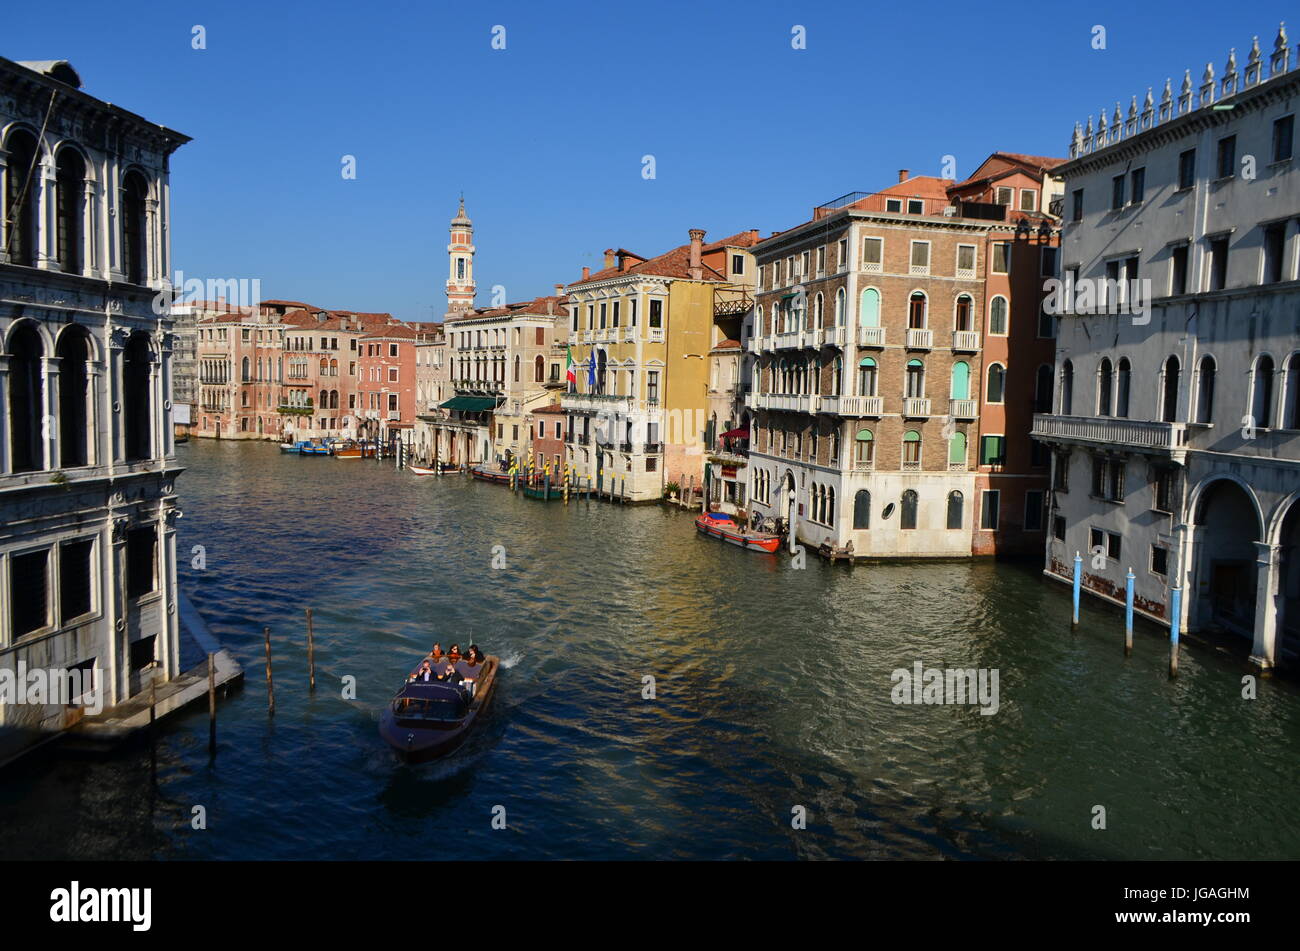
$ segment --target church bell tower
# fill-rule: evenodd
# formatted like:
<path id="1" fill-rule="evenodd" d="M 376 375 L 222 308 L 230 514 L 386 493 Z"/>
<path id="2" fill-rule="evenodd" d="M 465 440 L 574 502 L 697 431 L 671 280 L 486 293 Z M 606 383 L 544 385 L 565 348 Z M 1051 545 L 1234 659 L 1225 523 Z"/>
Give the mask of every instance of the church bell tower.
<path id="1" fill-rule="evenodd" d="M 450 221 L 450 241 L 448 245 L 449 273 L 446 284 L 447 308 L 446 318 L 452 318 L 464 314 L 473 308 L 475 295 L 475 282 L 473 276 L 473 258 L 475 250 L 473 243 L 473 226 L 471 220 L 466 214 L 462 195 L 457 215 Z"/>

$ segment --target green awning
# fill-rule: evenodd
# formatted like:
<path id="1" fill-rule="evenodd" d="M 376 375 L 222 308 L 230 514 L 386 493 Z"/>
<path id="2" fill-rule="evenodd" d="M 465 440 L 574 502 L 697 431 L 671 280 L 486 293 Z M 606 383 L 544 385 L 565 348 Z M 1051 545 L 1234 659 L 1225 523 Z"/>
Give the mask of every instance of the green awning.
<path id="1" fill-rule="evenodd" d="M 478 412 L 494 410 L 498 404 L 497 398 L 493 397 L 467 396 L 456 396 L 441 404 L 442 409 Z"/>

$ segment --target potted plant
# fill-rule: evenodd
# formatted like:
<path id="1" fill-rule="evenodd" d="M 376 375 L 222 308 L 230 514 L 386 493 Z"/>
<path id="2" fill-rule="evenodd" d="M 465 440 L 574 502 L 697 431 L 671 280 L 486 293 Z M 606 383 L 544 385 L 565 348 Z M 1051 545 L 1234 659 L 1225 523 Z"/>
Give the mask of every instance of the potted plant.
<path id="1" fill-rule="evenodd" d="M 665 495 L 668 501 L 677 503 L 680 490 L 679 484 L 674 481 L 670 481 L 665 486 Z"/>

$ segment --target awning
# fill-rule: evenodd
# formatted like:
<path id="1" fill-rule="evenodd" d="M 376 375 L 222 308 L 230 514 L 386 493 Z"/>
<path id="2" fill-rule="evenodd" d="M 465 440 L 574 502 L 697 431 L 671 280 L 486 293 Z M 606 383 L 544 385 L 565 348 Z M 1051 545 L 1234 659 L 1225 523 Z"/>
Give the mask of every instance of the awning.
<path id="1" fill-rule="evenodd" d="M 493 397 L 467 396 L 456 396 L 439 405 L 444 409 L 476 412 L 494 410 L 498 404 L 497 398 Z"/>
<path id="2" fill-rule="evenodd" d="M 748 439 L 750 435 L 750 431 L 748 427 L 744 427 L 731 430 L 722 434 L 720 438 L 743 438 Z"/>

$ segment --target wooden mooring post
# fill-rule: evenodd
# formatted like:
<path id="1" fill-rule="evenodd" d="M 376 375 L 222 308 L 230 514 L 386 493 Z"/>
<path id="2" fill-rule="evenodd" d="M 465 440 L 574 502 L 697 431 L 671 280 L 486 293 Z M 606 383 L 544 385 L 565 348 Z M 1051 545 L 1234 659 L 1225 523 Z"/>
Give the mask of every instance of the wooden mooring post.
<path id="1" fill-rule="evenodd" d="M 268 695 L 268 714 L 273 716 L 275 709 L 272 667 L 272 656 L 271 651 L 270 630 L 269 626 L 264 626 L 264 637 L 266 661 L 266 679 Z"/>
<path id="2" fill-rule="evenodd" d="M 309 690 L 314 693 L 315 685 L 314 640 L 313 609 L 309 607 L 306 610 L 306 618 L 308 649 L 309 677 Z"/>
<path id="3" fill-rule="evenodd" d="M 208 678 L 209 735 L 209 753 L 214 755 L 216 751 L 217 735 L 216 704 L 215 677 L 215 654 L 210 652 L 207 656 Z"/>

